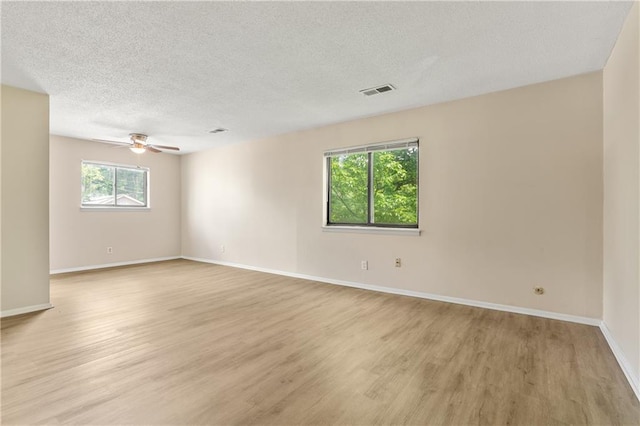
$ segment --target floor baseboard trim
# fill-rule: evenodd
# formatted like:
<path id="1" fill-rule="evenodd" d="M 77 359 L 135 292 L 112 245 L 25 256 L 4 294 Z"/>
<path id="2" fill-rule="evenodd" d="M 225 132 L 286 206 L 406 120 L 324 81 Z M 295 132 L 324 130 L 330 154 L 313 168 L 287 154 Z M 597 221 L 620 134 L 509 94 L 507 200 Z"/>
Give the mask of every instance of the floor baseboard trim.
<path id="1" fill-rule="evenodd" d="M 95 265 L 83 266 L 79 267 L 59 269 L 50 271 L 50 275 L 91 270 L 107 268 L 132 265 L 138 264 L 158 262 L 179 259 L 183 257 L 179 256 L 169 256 L 171 257 L 166 257 L 146 259 L 137 260 Z"/>
<path id="2" fill-rule="evenodd" d="M 592 318 L 514 306 L 454 297 L 394 288 L 333 279 L 283 271 L 229 262 L 195 257 L 182 256 L 183 259 L 195 261 L 239 268 L 303 279 L 337 285 L 345 286 L 380 292 L 426 299 L 489 309 L 546 318 L 559 320 L 595 326 L 601 326 L 601 319 Z"/>
<path id="3" fill-rule="evenodd" d="M 637 399 L 640 401 L 640 377 L 635 376 L 627 359 L 603 320 L 600 324 L 600 329 L 615 357 L 618 363 L 626 377 Z"/>
<path id="4" fill-rule="evenodd" d="M 0 318 L 2 318 L 19 315 L 33 312 L 45 310 L 53 308 L 53 304 L 47 303 L 43 304 L 34 305 L 18 308 L 0 311 Z"/>

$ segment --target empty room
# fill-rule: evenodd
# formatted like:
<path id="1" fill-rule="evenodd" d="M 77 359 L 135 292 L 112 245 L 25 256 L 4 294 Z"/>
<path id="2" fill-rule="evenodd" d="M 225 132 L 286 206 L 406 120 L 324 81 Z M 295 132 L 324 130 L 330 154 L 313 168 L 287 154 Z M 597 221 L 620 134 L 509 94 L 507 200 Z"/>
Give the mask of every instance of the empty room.
<path id="1" fill-rule="evenodd" d="M 52 424 L 101 425 L 640 425 L 640 3 L 636 1 L 554 2 L 309 2 L 1 1 L 0 275 L 1 279 L 1 424 L 11 425 Z"/>

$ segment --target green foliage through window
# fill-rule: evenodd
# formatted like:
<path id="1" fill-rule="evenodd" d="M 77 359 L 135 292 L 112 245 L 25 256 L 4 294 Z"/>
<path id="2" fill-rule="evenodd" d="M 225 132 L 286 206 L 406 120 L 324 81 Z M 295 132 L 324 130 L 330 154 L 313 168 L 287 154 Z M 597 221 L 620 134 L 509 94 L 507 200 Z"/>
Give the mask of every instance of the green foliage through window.
<path id="1" fill-rule="evenodd" d="M 82 167 L 82 205 L 90 207 L 108 206 L 113 207 L 148 207 L 147 194 L 148 170 L 143 168 L 113 166 L 113 165 L 83 162 Z"/>
<path id="2" fill-rule="evenodd" d="M 343 153 L 327 156 L 329 181 L 328 224 L 372 226 L 417 227 L 418 223 L 418 148 L 417 143 L 408 146 L 351 153 Z"/>

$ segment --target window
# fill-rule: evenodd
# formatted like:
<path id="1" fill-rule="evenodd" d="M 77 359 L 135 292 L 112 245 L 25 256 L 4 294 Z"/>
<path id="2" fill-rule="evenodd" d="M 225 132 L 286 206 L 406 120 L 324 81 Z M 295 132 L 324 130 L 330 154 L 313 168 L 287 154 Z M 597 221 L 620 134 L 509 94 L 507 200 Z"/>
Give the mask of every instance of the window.
<path id="1" fill-rule="evenodd" d="M 418 139 L 407 140 L 362 147 L 331 151 L 325 153 L 327 173 L 327 210 L 326 225 L 332 225 L 412 228 L 418 228 Z"/>
<path id="2" fill-rule="evenodd" d="M 110 207 L 143 208 L 148 207 L 148 169 L 134 166 L 123 166 L 90 162 L 82 162 L 82 207 Z"/>

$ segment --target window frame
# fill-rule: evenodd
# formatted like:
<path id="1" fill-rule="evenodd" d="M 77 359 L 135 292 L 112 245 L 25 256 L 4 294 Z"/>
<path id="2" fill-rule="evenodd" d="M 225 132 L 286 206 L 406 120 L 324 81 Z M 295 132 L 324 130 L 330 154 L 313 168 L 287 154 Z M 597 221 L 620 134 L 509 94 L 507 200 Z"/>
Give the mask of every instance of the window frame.
<path id="1" fill-rule="evenodd" d="M 340 231 L 338 230 L 361 232 L 392 233 L 416 235 L 420 235 L 419 222 L 419 188 L 420 174 L 419 170 L 420 158 L 420 149 L 419 138 L 415 137 L 406 139 L 375 143 L 371 144 L 340 149 L 325 151 L 323 156 L 324 166 L 323 164 L 324 173 L 323 228 L 328 231 Z M 373 157 L 376 152 L 406 149 L 413 147 L 417 148 L 416 168 L 416 224 L 398 224 L 378 223 L 374 221 L 374 192 L 372 188 L 374 179 L 374 164 Z M 358 154 L 359 153 L 367 153 L 367 223 L 353 223 L 331 222 L 330 218 L 331 210 L 331 159 L 340 155 Z"/>
<path id="2" fill-rule="evenodd" d="M 151 206 L 150 198 L 150 168 L 137 165 L 133 165 L 91 160 L 81 160 L 80 181 L 80 209 L 84 211 L 101 210 L 128 211 L 141 211 L 150 210 Z M 82 165 L 92 165 L 113 168 L 114 204 L 85 204 L 83 201 L 83 191 L 84 179 L 82 169 Z M 145 174 L 144 186 L 145 204 L 140 206 L 132 205 L 116 205 L 118 192 L 117 189 L 117 169 L 123 169 L 139 171 L 142 170 Z"/>

